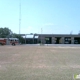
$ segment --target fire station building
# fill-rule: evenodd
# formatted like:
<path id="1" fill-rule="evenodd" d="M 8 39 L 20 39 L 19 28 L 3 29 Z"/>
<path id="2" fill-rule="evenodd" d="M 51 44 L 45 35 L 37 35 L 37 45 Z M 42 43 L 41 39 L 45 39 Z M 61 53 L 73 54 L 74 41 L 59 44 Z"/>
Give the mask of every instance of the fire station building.
<path id="1" fill-rule="evenodd" d="M 25 37 L 25 40 L 26 44 L 36 44 L 40 43 L 47 44 L 80 44 L 80 35 L 76 34 L 28 34 L 24 35 L 26 34 L 21 34 L 21 36 L 33 35 L 33 37 L 31 38 Z"/>

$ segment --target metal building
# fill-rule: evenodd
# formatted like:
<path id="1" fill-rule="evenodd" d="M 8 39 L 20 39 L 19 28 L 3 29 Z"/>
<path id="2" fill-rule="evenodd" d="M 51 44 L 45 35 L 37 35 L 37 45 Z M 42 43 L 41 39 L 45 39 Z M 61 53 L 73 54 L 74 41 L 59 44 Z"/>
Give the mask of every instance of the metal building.
<path id="1" fill-rule="evenodd" d="M 25 39 L 27 44 L 31 44 L 29 43 L 34 44 L 42 43 L 45 44 L 80 44 L 80 35 L 74 34 L 75 35 L 71 34 L 33 34 L 33 38 L 27 38 Z M 24 36 L 26 35 L 24 34 L 20 34 L 22 35 L 20 36 Z M 25 34 L 28 35 L 31 35 L 29 34 Z M 36 39 L 36 37 L 37 37 L 37 38 Z"/>

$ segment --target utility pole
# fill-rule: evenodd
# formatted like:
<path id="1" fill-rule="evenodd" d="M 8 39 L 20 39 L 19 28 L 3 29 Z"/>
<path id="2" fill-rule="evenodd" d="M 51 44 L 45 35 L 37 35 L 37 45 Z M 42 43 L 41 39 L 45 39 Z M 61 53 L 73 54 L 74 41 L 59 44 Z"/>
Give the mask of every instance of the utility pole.
<path id="1" fill-rule="evenodd" d="M 21 28 L 21 0 L 19 0 L 19 35 L 21 31 L 20 32 Z"/>

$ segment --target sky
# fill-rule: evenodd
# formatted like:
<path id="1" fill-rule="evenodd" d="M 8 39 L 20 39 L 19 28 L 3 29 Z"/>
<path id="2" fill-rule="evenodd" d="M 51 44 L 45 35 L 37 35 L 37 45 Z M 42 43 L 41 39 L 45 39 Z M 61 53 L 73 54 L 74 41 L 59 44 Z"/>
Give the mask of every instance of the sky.
<path id="1" fill-rule="evenodd" d="M 74 34 L 78 34 L 80 30 L 80 0 L 21 0 L 21 24 L 20 33 L 22 34 L 37 33 L 41 34 L 39 33 L 46 34 L 70 34 L 70 33 Z M 0 0 L 0 27 L 7 27 L 13 31 L 13 33 L 19 33 L 19 17 L 20 19 L 19 15 L 20 10 L 19 7 L 20 9 L 19 3 L 20 5 L 20 0 Z"/>

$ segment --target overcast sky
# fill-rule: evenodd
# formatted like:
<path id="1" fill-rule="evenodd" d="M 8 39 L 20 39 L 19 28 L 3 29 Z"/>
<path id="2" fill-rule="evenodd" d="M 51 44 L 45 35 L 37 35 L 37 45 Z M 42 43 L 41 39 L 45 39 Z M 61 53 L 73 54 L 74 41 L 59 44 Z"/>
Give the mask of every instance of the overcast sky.
<path id="1" fill-rule="evenodd" d="M 41 27 L 42 29 L 42 33 L 46 33 L 49 34 L 47 33 L 56 34 L 69 34 L 72 30 L 73 34 L 78 34 L 78 33 L 80 29 L 80 0 L 22 0 L 21 3 L 21 33 L 26 33 L 24 34 L 31 33 L 41 33 Z M 0 27 L 9 27 L 13 32 L 18 33 L 19 33 L 19 0 L 0 0 Z"/>

